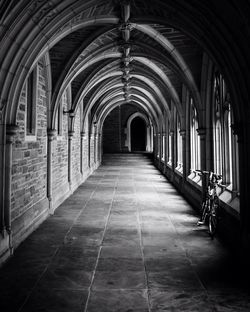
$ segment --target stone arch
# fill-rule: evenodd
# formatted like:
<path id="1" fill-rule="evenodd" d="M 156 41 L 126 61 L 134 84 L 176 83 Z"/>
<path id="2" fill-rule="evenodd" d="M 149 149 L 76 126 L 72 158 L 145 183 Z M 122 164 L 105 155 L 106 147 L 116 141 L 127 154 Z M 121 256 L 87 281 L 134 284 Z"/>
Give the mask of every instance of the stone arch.
<path id="1" fill-rule="evenodd" d="M 127 146 L 129 151 L 131 152 L 131 124 L 134 119 L 138 117 L 139 117 L 143 120 L 144 120 L 146 127 L 146 150 L 147 152 L 151 152 L 153 147 L 152 144 L 152 127 L 150 121 L 145 114 L 144 114 L 140 112 L 137 112 L 133 114 L 128 118 L 126 129 L 126 133 L 127 137 L 126 142 L 126 146 Z"/>

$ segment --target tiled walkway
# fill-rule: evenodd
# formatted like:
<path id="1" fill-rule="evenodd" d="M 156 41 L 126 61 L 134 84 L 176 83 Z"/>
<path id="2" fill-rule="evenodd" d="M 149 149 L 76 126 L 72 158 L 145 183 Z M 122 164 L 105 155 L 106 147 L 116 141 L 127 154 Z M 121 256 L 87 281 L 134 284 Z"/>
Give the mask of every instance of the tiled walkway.
<path id="1" fill-rule="evenodd" d="M 146 156 L 134 155 L 113 155 L 67 200 L 56 210 L 55 214 L 46 221 L 19 247 L 14 256 L 0 271 L 0 312 L 7 312 L 46 312 L 133 312 L 188 311 L 192 312 L 220 311 L 231 312 L 250 311 L 250 297 L 238 270 L 237 263 L 230 254 L 216 239 L 211 240 L 204 229 L 196 227 L 197 216 L 188 204 L 153 166 Z"/>

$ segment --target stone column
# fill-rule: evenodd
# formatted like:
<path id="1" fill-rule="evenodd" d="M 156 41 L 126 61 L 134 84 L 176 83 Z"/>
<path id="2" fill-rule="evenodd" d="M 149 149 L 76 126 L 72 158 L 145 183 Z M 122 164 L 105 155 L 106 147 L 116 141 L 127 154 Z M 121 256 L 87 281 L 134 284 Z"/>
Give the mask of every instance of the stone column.
<path id="1" fill-rule="evenodd" d="M 73 129 L 72 131 L 71 129 L 68 133 L 68 177 L 69 187 L 71 191 L 72 177 L 72 163 L 71 159 L 72 153 L 72 140 L 74 133 Z"/>
<path id="2" fill-rule="evenodd" d="M 175 153 L 174 138 L 174 132 L 172 129 L 169 133 L 170 137 L 169 139 L 172 141 L 170 141 L 171 143 L 171 150 L 169 151 L 171 156 L 169 157 L 170 163 L 171 161 L 172 172 L 174 172 L 175 166 L 175 158 L 174 151 Z"/>
<path id="3" fill-rule="evenodd" d="M 206 170 L 206 129 L 204 128 L 200 128 L 196 130 L 200 138 L 200 168 L 202 170 Z M 195 168 L 198 169 L 200 169 L 199 168 Z"/>
<path id="4" fill-rule="evenodd" d="M 80 172 L 83 176 L 83 144 L 84 140 L 85 132 L 82 131 L 80 134 Z"/>
<path id="5" fill-rule="evenodd" d="M 101 135 L 100 133 L 96 133 L 96 163 L 99 163 L 101 160 Z"/>
<path id="6" fill-rule="evenodd" d="M 183 174 L 183 182 L 186 181 L 188 174 L 187 170 L 186 155 L 186 130 L 180 130 L 180 135 L 182 138 L 182 158 Z"/>
<path id="7" fill-rule="evenodd" d="M 161 160 L 161 134 L 160 131 L 157 135 L 157 159 L 158 165 L 160 168 Z"/>
<path id="8" fill-rule="evenodd" d="M 98 149 L 99 145 L 98 147 L 99 139 L 99 133 L 96 132 L 94 136 L 94 163 L 96 164 L 98 161 Z"/>
<path id="9" fill-rule="evenodd" d="M 157 148 L 156 139 L 156 135 L 157 134 L 153 133 L 153 138 L 152 136 L 153 142 L 153 156 L 155 160 L 156 158 L 156 152 Z"/>
<path id="10" fill-rule="evenodd" d="M 52 143 L 56 134 L 56 130 L 54 129 L 47 129 L 47 170 L 47 196 L 49 203 L 49 211 L 52 215 L 53 214 L 52 189 L 52 144 L 54 143 Z"/>
<path id="11" fill-rule="evenodd" d="M 3 114 L 1 110 L 0 112 L 0 230 L 3 236 L 4 234 L 5 227 L 4 222 L 4 188 L 5 184 L 4 180 L 5 170 L 4 163 L 5 165 L 5 145 L 6 141 L 5 134 L 5 126 L 3 123 Z M 0 251 L 1 253 L 1 249 Z"/>
<path id="12" fill-rule="evenodd" d="M 14 139 L 15 134 L 16 135 L 18 128 L 18 126 L 14 125 L 7 125 L 6 128 L 6 139 L 5 160 L 5 186 L 4 193 L 5 191 L 4 198 L 4 220 L 5 228 L 9 236 L 9 247 L 11 254 L 13 251 L 12 239 L 11 220 L 11 192 L 12 170 L 12 147 Z"/>
<path id="13" fill-rule="evenodd" d="M 200 168 L 194 168 L 197 169 L 205 170 L 207 169 L 206 166 L 206 129 L 204 128 L 200 128 L 196 130 L 200 138 Z M 205 190 L 207 183 L 207 179 L 206 175 L 202 175 L 202 193 L 204 197 L 205 195 Z"/>
<path id="14" fill-rule="evenodd" d="M 102 150 L 102 135 L 103 134 L 99 133 L 99 147 L 98 151 L 99 159 L 99 163 L 103 162 L 102 161 L 102 153 L 103 155 Z"/>
<path id="15" fill-rule="evenodd" d="M 90 142 L 89 145 L 89 167 L 91 168 L 93 167 L 95 155 L 94 154 L 95 135 L 92 131 L 90 134 L 89 141 Z"/>
<path id="16" fill-rule="evenodd" d="M 149 123 L 146 128 L 146 151 L 149 152 L 151 151 L 151 133 L 150 133 L 151 131 Z"/>

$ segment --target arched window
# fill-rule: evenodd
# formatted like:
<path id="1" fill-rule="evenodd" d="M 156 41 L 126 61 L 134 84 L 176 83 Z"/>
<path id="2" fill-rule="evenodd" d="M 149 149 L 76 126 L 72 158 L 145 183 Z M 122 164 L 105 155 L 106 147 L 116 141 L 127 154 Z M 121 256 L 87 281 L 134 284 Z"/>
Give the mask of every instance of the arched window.
<path id="1" fill-rule="evenodd" d="M 232 139 L 233 139 L 231 126 L 232 122 L 232 116 L 229 93 L 227 95 L 223 105 L 223 128 L 224 148 L 224 155 L 225 169 L 223 170 L 224 176 L 224 182 L 229 185 L 232 183 L 233 179 L 232 175 L 233 171 L 232 163 L 233 159 L 232 154 Z"/>
<path id="2" fill-rule="evenodd" d="M 38 64 L 37 64 L 29 75 L 27 79 L 26 86 L 26 139 L 30 138 L 34 139 L 36 135 L 36 128 L 37 114 L 36 110 L 37 108 L 38 88 L 38 77 L 39 73 Z"/>
<path id="3" fill-rule="evenodd" d="M 222 115 L 221 111 L 222 105 L 222 96 L 223 90 L 221 75 L 217 74 L 216 72 L 214 79 L 214 95 L 213 116 L 213 126 L 214 130 L 213 135 L 213 140 L 214 162 L 214 171 L 218 174 L 222 174 L 222 161 L 223 163 L 222 154 Z"/>
<path id="4" fill-rule="evenodd" d="M 213 101 L 214 99 L 213 108 L 213 140 L 214 162 L 214 171 L 217 173 L 222 174 L 223 178 L 223 184 L 226 184 L 229 189 L 238 189 L 238 144 L 232 130 L 233 117 L 231 103 L 230 94 L 228 90 L 224 80 L 221 74 L 216 71 L 214 76 L 213 95 Z"/>
<path id="5" fill-rule="evenodd" d="M 165 144 L 166 136 L 164 130 L 162 130 L 162 158 L 161 156 L 163 162 L 164 160 L 165 162 Z"/>
<path id="6" fill-rule="evenodd" d="M 180 134 L 181 128 L 180 119 L 178 115 L 177 116 L 177 126 L 176 131 L 177 147 L 177 166 L 176 168 L 177 170 L 182 172 L 183 163 L 182 142 L 182 138 Z"/>
<path id="7" fill-rule="evenodd" d="M 200 142 L 197 131 L 198 127 L 198 118 L 197 111 L 194 105 L 193 100 L 194 99 L 190 98 L 190 137 L 191 157 L 191 171 L 193 170 L 200 169 Z"/>
<path id="8" fill-rule="evenodd" d="M 172 164 L 172 139 L 173 133 L 170 128 L 169 126 L 168 133 L 168 165 L 171 166 Z"/>

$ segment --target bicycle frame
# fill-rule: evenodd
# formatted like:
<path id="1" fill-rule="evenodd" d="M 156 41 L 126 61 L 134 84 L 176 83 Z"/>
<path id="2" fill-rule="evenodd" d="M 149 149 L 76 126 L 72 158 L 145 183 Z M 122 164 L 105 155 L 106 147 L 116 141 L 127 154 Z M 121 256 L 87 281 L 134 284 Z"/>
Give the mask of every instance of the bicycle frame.
<path id="1" fill-rule="evenodd" d="M 198 220 L 197 225 L 202 225 L 208 222 L 208 231 L 212 239 L 217 231 L 218 216 L 219 198 L 217 192 L 217 187 L 219 182 L 222 178 L 222 176 L 215 173 L 211 171 L 209 171 L 195 170 L 203 175 L 207 175 L 208 179 L 207 184 L 204 189 L 204 193 L 202 203 L 200 220 Z M 205 178 L 204 180 L 203 178 L 203 184 L 204 182 Z"/>

